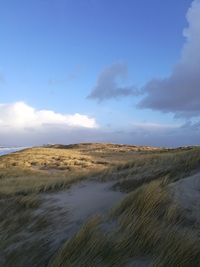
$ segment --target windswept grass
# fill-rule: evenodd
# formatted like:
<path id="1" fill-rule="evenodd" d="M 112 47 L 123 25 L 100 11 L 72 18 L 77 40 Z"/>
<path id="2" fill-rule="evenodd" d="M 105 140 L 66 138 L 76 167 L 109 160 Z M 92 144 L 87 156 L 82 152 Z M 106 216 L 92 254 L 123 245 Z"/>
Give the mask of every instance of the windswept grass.
<path id="1" fill-rule="evenodd" d="M 149 184 L 143 186 L 131 194 L 118 206 L 114 212 L 115 217 L 119 218 L 120 222 L 121 231 L 123 231 L 122 247 L 126 245 L 127 250 L 131 251 L 131 255 L 135 253 L 151 254 L 153 258 L 155 266 L 179 266 L 183 267 L 196 266 L 200 266 L 200 241 L 199 239 L 190 228 L 186 228 L 187 222 L 179 208 L 174 204 L 170 198 L 166 184 L 159 181 L 154 181 Z"/>
<path id="2" fill-rule="evenodd" d="M 100 180 L 116 180 L 116 186 L 125 191 L 131 191 L 145 183 L 151 182 L 153 180 L 167 177 L 170 181 L 182 178 L 188 175 L 194 170 L 200 166 L 200 150 L 197 146 L 183 149 L 174 149 L 170 150 L 146 147 L 127 146 L 102 144 L 81 144 L 72 146 L 61 146 L 25 149 L 23 151 L 0 157 L 0 198 L 16 194 L 27 194 L 35 192 L 42 192 L 56 190 L 65 188 L 78 181 L 94 177 Z"/>
<path id="3" fill-rule="evenodd" d="M 18 196 L 15 198 L 15 202 L 23 209 L 34 209 L 39 207 L 41 203 L 40 199 L 38 195 L 33 194 L 31 195 L 22 196 Z"/>
<path id="4" fill-rule="evenodd" d="M 106 238 L 99 231 L 100 218 L 97 217 L 92 219 L 85 225 L 82 228 L 72 239 L 66 242 L 66 243 L 57 254 L 55 258 L 51 264 L 49 264 L 49 267 L 65 267 L 72 266 L 76 267 L 87 266 L 97 266 L 101 259 L 101 256 L 106 252 L 103 252 L 106 244 Z"/>
<path id="5" fill-rule="evenodd" d="M 63 145 L 29 149 L 9 155 L 0 157 L 0 250 L 8 260 L 2 264 L 3 267 L 22 266 L 45 267 L 55 250 L 49 247 L 48 236 L 52 234 L 51 221 L 48 216 L 39 215 L 35 217 L 34 211 L 40 208 L 41 202 L 39 193 L 64 189 L 77 182 L 88 179 L 106 180 L 114 180 L 118 188 L 129 192 L 126 198 L 113 209 L 109 218 L 96 217 L 88 221 L 75 236 L 65 242 L 50 261 L 49 267 L 89 267 L 134 266 L 134 260 L 147 257 L 154 267 L 187 267 L 200 266 L 200 242 L 197 230 L 192 229 L 191 221 L 187 220 L 179 206 L 171 199 L 168 189 L 168 184 L 196 172 L 200 166 L 200 148 L 196 147 L 173 149 L 162 149 L 143 147 L 101 144 L 79 144 L 81 145 L 61 146 Z M 24 233 L 24 237 L 31 235 L 31 244 L 25 246 L 21 237 L 20 233 Z M 117 221 L 117 228 L 115 224 L 105 233 L 105 226 L 114 221 Z"/>
<path id="6" fill-rule="evenodd" d="M 169 182 L 172 182 L 188 176 L 193 172 L 199 170 L 200 166 L 200 151 L 199 147 L 198 147 L 187 150 L 171 150 L 171 151 L 148 154 L 144 155 L 140 155 L 132 161 L 125 163 L 120 164 L 112 169 L 110 171 L 112 178 L 120 181 L 115 185 L 122 190 L 129 192 L 144 184 L 144 183 L 148 183 L 156 179 L 160 180 L 166 177 Z M 108 179 L 109 176 L 105 170 L 105 179 Z"/>
<path id="7" fill-rule="evenodd" d="M 48 218 L 48 214 L 33 213 L 39 208 L 40 208 L 41 202 L 39 195 L 34 194 L 30 194 L 27 196 L 20 195 L 0 200 L 0 266 L 7 267 L 13 267 L 11 266 L 21 267 L 32 266 L 30 267 L 46 266 L 47 263 L 51 254 L 50 246 L 48 236 L 48 232 L 51 228 L 49 217 Z"/>
<path id="8" fill-rule="evenodd" d="M 105 266 L 107 267 L 116 266 L 120 267 L 125 265 L 127 261 L 123 254 L 123 251 L 119 251 L 115 243 L 113 235 L 106 234 L 102 231 L 101 226 L 101 218 L 97 216 L 90 219 L 73 238 L 66 242 L 63 246 L 54 257 L 50 263 L 49 263 L 48 267 L 77 267 L 100 266 Z"/>
<path id="9" fill-rule="evenodd" d="M 56 173 L 51 175 L 43 173 L 31 174 L 22 176 L 12 177 L 7 178 L 7 177 L 0 179 L 0 199 L 3 198 L 12 196 L 17 195 L 26 195 L 36 193 L 40 193 L 50 191 L 55 191 L 64 189 L 69 187 L 73 184 L 84 180 L 96 177 L 99 174 L 95 172 L 82 171 L 84 172 L 79 172 L 68 174 L 62 173 L 64 174 L 57 175 Z"/>
<path id="10" fill-rule="evenodd" d="M 142 259 L 148 256 L 151 260 L 152 266 L 167 267 L 183 267 L 200 266 L 200 240 L 190 228 L 186 227 L 185 218 L 179 209 L 170 199 L 166 185 L 166 182 L 155 181 L 143 186 L 134 192 L 129 194 L 112 212 L 112 216 L 119 221 L 119 228 L 113 228 L 105 235 L 103 232 L 99 219 L 94 219 L 88 222 L 71 240 L 67 241 L 55 256 L 48 267 L 70 267 L 103 266 L 107 267 L 112 266 L 127 266 L 136 259 Z"/>

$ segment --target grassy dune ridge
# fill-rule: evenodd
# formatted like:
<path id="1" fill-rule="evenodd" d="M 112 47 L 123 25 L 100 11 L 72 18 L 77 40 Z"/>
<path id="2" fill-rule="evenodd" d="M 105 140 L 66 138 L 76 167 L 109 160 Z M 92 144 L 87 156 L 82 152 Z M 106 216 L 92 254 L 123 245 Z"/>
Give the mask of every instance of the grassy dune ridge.
<path id="1" fill-rule="evenodd" d="M 189 147 L 173 149 L 167 149 L 107 144 L 76 144 L 67 146 L 59 145 L 32 148 L 0 157 L 0 249 L 3 253 L 1 258 L 0 251 L 0 264 L 4 267 L 17 266 L 24 267 L 28 265 L 33 266 L 68 267 L 105 266 L 137 266 L 135 259 L 143 260 L 147 258 L 147 266 L 178 266 L 182 267 L 200 266 L 200 241 L 197 232 L 193 231 L 193 222 L 185 218 L 183 210 L 172 200 L 168 185 L 176 181 L 199 171 L 200 163 L 200 147 Z M 107 218 L 96 217 L 91 218 L 80 230 L 75 236 L 68 240 L 58 249 L 56 253 L 52 253 L 46 238 L 51 227 L 49 217 L 40 214 L 36 216 L 34 212 L 40 208 L 41 203 L 40 194 L 62 190 L 80 181 L 91 179 L 105 182 L 113 180 L 115 190 L 122 190 L 128 193 L 124 200 L 115 206 Z M 31 244 L 27 244 L 25 252 L 19 250 L 14 254 L 11 248 L 21 240 L 19 233 L 25 230 L 36 238 Z M 118 222 L 116 226 L 111 227 L 105 234 L 104 226 L 114 221 Z M 46 231 L 45 240 L 42 240 L 44 231 Z"/>
<path id="2" fill-rule="evenodd" d="M 96 177 L 103 180 L 117 180 L 120 188 L 126 190 L 131 190 L 145 182 L 166 176 L 173 180 L 187 176 L 190 172 L 198 167 L 200 156 L 200 149 L 197 147 L 193 147 L 169 150 L 157 148 L 130 146 L 102 144 L 81 144 L 79 145 L 72 145 L 66 146 L 56 145 L 52 147 L 40 147 L 32 148 L 0 157 L 0 196 L 19 194 L 26 194 L 36 192 L 42 192 L 62 189 L 69 186 L 73 183 L 82 180 Z"/>

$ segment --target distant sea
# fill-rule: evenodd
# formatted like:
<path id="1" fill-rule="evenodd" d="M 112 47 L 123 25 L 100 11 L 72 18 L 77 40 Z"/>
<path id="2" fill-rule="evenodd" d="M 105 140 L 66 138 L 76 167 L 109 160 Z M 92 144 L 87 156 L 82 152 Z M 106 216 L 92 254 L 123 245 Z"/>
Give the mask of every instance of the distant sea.
<path id="1" fill-rule="evenodd" d="M 12 153 L 13 152 L 19 151 L 24 149 L 28 147 L 6 147 L 0 146 L 0 156 Z"/>

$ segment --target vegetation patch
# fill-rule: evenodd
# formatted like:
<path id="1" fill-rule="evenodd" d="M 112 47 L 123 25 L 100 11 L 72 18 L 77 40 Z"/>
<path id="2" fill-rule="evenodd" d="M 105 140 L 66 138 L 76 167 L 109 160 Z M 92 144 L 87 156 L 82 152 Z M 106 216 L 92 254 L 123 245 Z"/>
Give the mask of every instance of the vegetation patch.
<path id="1" fill-rule="evenodd" d="M 197 225 L 194 230 L 193 223 L 186 218 L 183 211 L 176 202 L 172 200 L 168 190 L 170 183 L 181 179 L 198 171 L 200 166 L 200 147 L 169 149 L 102 144 L 77 144 L 69 146 L 60 145 L 28 149 L 8 155 L 0 157 L 0 265 L 4 267 L 17 266 L 24 267 L 28 266 L 71 267 L 106 266 L 131 266 L 137 260 L 138 264 L 146 258 L 152 266 L 171 267 L 183 267 L 200 266 L 200 242 L 198 233 L 199 229 Z M 57 220 L 53 220 L 48 212 L 40 214 L 41 200 L 41 193 L 63 190 L 80 181 L 94 179 L 104 182 L 113 180 L 115 184 L 114 189 L 128 192 L 127 197 L 112 210 L 109 216 L 105 218 L 95 217 L 91 219 L 81 228 L 79 232 L 65 242 L 57 243 L 54 248 L 49 242 L 56 230 Z"/>
<path id="2" fill-rule="evenodd" d="M 191 228 L 186 227 L 188 223 L 179 209 L 170 199 L 166 185 L 166 181 L 162 182 L 158 181 L 154 181 L 146 185 L 144 185 L 134 192 L 129 194 L 112 212 L 111 218 L 117 219 L 120 227 L 112 229 L 106 236 L 100 226 L 100 221 L 96 219 L 90 221 L 70 240 L 59 250 L 52 261 L 49 265 L 50 267 L 65 266 L 89 266 L 104 266 L 127 266 L 136 259 L 143 259 L 150 256 L 152 266 L 178 266 L 183 267 L 196 266 L 200 266 L 200 240 L 194 233 Z"/>

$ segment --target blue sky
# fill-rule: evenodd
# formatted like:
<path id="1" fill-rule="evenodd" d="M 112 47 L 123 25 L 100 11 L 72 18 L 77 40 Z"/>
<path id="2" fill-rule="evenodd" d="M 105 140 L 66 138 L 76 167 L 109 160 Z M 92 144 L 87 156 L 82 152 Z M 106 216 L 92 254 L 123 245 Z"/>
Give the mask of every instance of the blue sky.
<path id="1" fill-rule="evenodd" d="M 28 144 L 50 142 L 104 141 L 153 145 L 176 145 L 192 143 L 198 144 L 198 123 L 199 111 L 196 104 L 192 106 L 193 99 L 184 105 L 177 102 L 184 95 L 178 91 L 174 98 L 170 92 L 171 98 L 165 104 L 167 83 L 174 85 L 174 81 L 163 82 L 163 78 L 177 76 L 174 68 L 187 69 L 188 74 L 191 68 L 198 73 L 199 61 L 183 65 L 182 61 L 188 50 L 191 59 L 193 45 L 197 48 L 199 28 L 194 26 L 200 22 L 195 14 L 199 12 L 200 0 L 170 0 L 166 1 L 156 0 L 49 0 L 0 0 L 0 92 L 0 136 L 4 144 L 24 143 Z M 60 130 L 61 122 L 56 116 L 72 116 L 77 113 L 95 121 L 93 127 L 78 122 L 72 125 L 63 118 L 64 129 Z M 174 141 L 180 136 L 177 128 L 186 127 L 189 132 L 187 137 L 181 136 L 182 140 Z M 32 107 L 37 115 L 24 119 L 23 114 L 28 107 Z M 44 130 L 46 124 L 51 125 L 51 129 L 45 141 L 41 134 Z M 38 115 L 41 110 L 52 111 L 54 119 L 42 115 Z M 193 98 L 198 98 L 199 86 L 199 80 L 194 85 L 194 91 Z M 8 128 L 15 127 L 16 136 L 7 135 Z M 189 29 L 192 38 L 183 35 L 183 29 Z M 152 138 L 151 131 L 160 132 L 158 138 Z M 31 127 L 37 134 L 31 135 L 26 127 Z M 83 131 L 84 138 L 72 138 Z M 187 92 L 192 89 L 187 87 L 183 98 L 187 100 Z M 13 121 L 11 120 L 7 120 L 9 113 L 13 113 Z M 159 81 L 152 87 L 150 83 L 156 79 Z M 24 121 L 19 125 L 15 126 L 15 121 Z M 188 49 L 183 47 L 188 43 L 192 44 Z M 27 126 L 27 120 L 35 122 Z M 159 92 L 154 90 L 154 86 L 159 87 Z M 180 86 L 177 81 L 175 90 Z M 173 99 L 178 100 L 171 106 Z M 189 65 L 193 66 L 189 69 L 185 68 Z M 191 76 L 194 81 L 196 76 Z"/>

